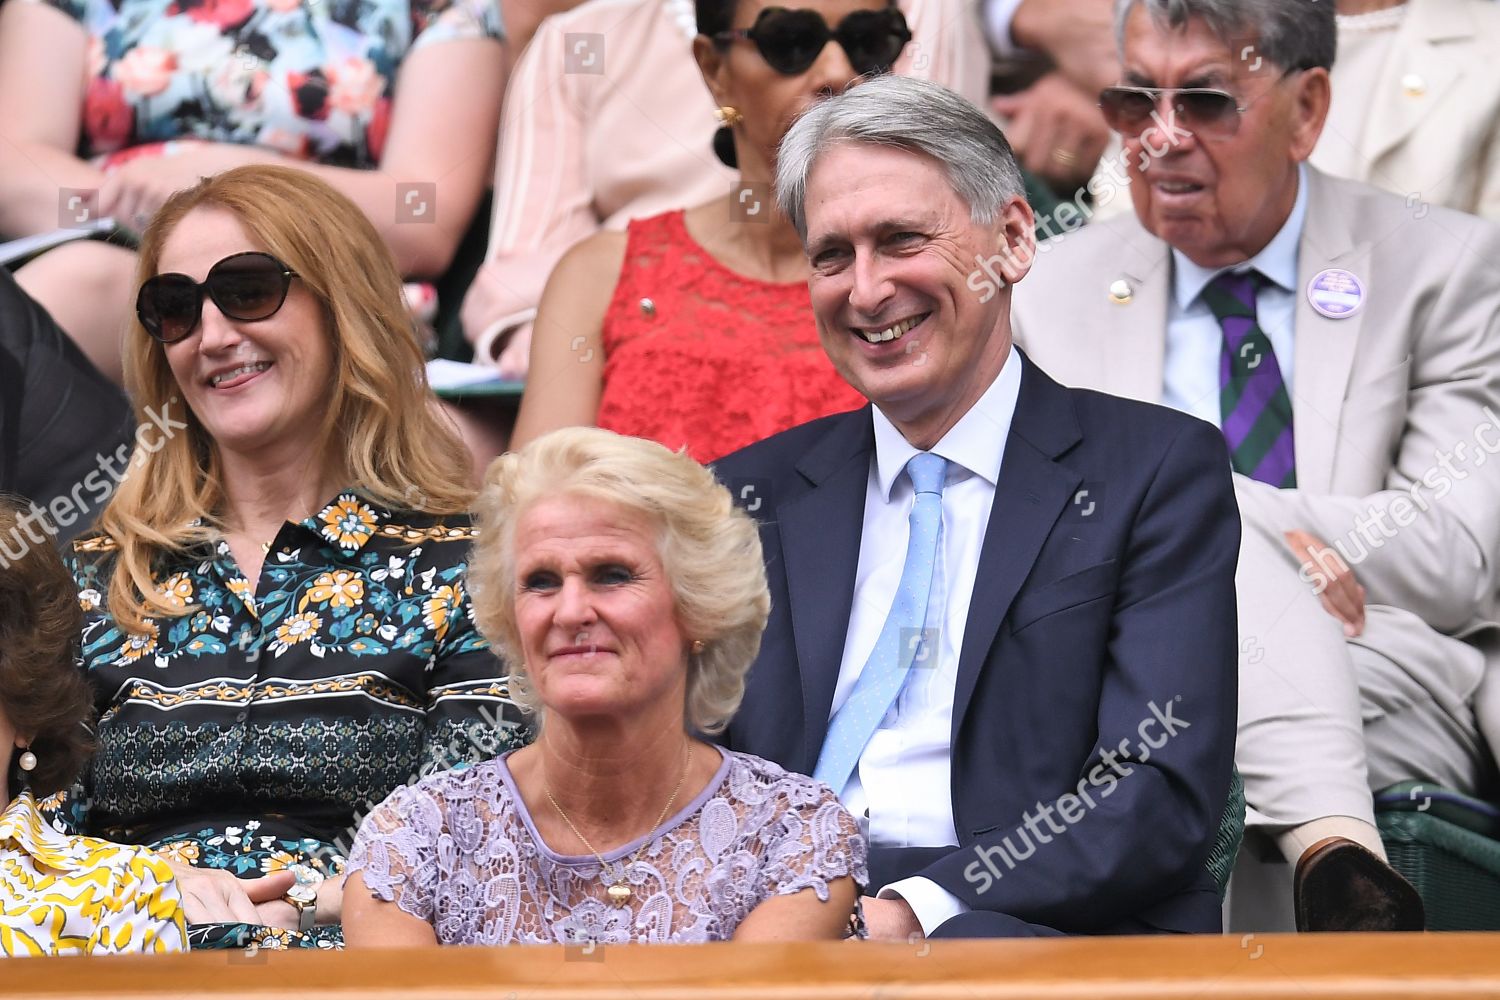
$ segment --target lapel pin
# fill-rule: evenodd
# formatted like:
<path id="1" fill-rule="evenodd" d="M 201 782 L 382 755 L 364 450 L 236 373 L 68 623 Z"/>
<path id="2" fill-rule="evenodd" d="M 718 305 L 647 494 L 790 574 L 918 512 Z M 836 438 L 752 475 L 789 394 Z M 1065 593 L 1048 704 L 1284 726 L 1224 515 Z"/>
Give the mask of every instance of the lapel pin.
<path id="1" fill-rule="evenodd" d="M 1364 294 L 1362 283 L 1351 271 L 1331 267 L 1320 272 L 1312 279 L 1307 288 L 1308 301 L 1314 310 L 1323 316 L 1333 319 L 1344 319 L 1355 314 L 1362 306 Z"/>
<path id="2" fill-rule="evenodd" d="M 1133 297 L 1133 288 L 1129 282 L 1123 279 L 1117 279 L 1109 286 L 1109 296 L 1111 301 L 1120 305 L 1129 304 Z"/>
<path id="3" fill-rule="evenodd" d="M 656 314 L 656 307 L 652 299 L 648 298 L 642 298 L 639 304 L 642 314 L 647 317 L 654 317 Z"/>
<path id="4" fill-rule="evenodd" d="M 1415 97 L 1422 96 L 1426 90 L 1426 85 L 1424 79 L 1419 75 L 1414 73 L 1410 73 L 1403 76 L 1401 81 L 1404 91 L 1408 96 Z"/>

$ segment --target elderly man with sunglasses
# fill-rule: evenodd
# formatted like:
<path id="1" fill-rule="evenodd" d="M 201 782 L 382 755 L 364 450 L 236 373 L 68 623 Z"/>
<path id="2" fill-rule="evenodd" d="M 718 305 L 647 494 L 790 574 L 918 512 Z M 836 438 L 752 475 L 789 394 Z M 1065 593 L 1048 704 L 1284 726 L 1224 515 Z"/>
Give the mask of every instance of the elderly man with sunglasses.
<path id="1" fill-rule="evenodd" d="M 1411 886 L 1388 866 L 1374 822 L 1371 792 L 1413 778 L 1472 794 L 1494 779 L 1495 721 L 1473 706 L 1497 671 L 1495 558 L 1500 551 L 1500 415 L 1500 231 L 1479 220 L 1322 174 L 1306 165 L 1328 113 L 1335 34 L 1333 4 L 1288 0 L 1117 0 L 1124 83 L 1101 94 L 1101 108 L 1124 141 L 1134 213 L 1042 245 L 1031 278 L 1014 296 L 1019 340 L 1064 382 L 1167 404 L 1222 428 L 1245 528 L 1237 576 L 1240 641 L 1240 707 L 1237 764 L 1245 779 L 1250 833 L 1231 895 L 1232 929 L 1420 929 L 1424 907 Z"/>

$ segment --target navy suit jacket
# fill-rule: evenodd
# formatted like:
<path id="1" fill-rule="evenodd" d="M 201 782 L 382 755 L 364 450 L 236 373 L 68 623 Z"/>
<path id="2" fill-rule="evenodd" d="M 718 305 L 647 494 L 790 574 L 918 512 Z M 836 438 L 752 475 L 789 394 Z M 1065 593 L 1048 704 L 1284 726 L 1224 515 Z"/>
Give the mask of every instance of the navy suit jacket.
<path id="1" fill-rule="evenodd" d="M 1237 688 L 1236 566 L 1240 526 L 1225 444 L 1216 427 L 1166 408 L 1058 385 L 1028 360 L 1004 455 L 982 551 L 958 666 L 952 725 L 951 800 L 959 847 L 905 848 L 871 846 L 872 891 L 903 876 L 926 876 L 970 906 L 1044 933 L 1220 932 L 1218 891 L 1205 866 L 1225 806 L 1235 743 Z M 759 522 L 772 598 L 771 617 L 740 708 L 721 740 L 728 746 L 812 774 L 825 735 L 851 611 L 874 436 L 869 407 L 790 429 L 720 460 L 715 472 Z"/>

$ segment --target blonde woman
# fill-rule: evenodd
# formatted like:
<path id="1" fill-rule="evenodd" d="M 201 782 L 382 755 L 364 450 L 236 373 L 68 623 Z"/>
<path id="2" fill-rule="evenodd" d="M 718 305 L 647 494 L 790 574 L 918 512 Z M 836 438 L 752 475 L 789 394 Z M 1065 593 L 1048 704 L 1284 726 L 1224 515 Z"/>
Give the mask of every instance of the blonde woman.
<path id="1" fill-rule="evenodd" d="M 250 942 L 327 946 L 339 944 L 343 854 L 360 814 L 404 782 L 468 756 L 487 756 L 513 742 L 519 715 L 508 697 L 504 669 L 473 625 L 462 577 L 471 536 L 462 445 L 432 411 L 420 352 L 402 303 L 398 273 L 377 232 L 352 202 L 315 178 L 291 168 L 256 166 L 227 171 L 170 198 L 148 229 L 141 248 L 137 313 L 126 337 L 126 376 L 139 421 L 157 428 L 138 445 L 125 481 L 100 518 L 97 532 L 74 543 L 71 563 L 86 616 L 82 653 L 102 710 L 83 829 L 125 842 L 150 845 L 173 860 L 186 896 L 206 906 L 215 922 L 191 929 L 194 946 Z"/>
<path id="2" fill-rule="evenodd" d="M 694 735 L 721 731 L 739 704 L 770 608 L 758 530 L 704 467 L 658 444 L 589 427 L 552 432 L 491 465 L 478 509 L 483 527 L 471 573 L 477 621 L 514 666 L 515 694 L 542 723 L 536 743 L 491 761 L 400 789 L 365 820 L 351 855 L 346 914 L 350 944 L 399 945 L 827 939 L 849 934 L 859 886 L 868 879 L 859 828 L 828 787 L 754 756 L 719 749 Z"/>

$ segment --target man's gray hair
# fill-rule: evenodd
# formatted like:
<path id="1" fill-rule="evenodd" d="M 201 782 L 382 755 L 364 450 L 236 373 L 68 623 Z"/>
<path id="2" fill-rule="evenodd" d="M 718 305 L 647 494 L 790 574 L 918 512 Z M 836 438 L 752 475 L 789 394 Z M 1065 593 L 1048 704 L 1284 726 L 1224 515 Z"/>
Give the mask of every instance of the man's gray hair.
<path id="1" fill-rule="evenodd" d="M 1213 34 L 1233 47 L 1242 46 L 1237 54 L 1246 59 L 1260 58 L 1285 70 L 1332 67 L 1335 58 L 1337 30 L 1333 0 L 1115 0 L 1115 27 L 1117 46 L 1123 54 L 1126 23 L 1133 8 L 1143 4 L 1157 26 L 1180 29 L 1192 18 L 1201 19 Z"/>
<path id="2" fill-rule="evenodd" d="M 993 223 L 1010 197 L 1024 196 L 1024 183 L 1008 141 L 986 115 L 960 95 L 929 81 L 893 75 L 880 75 L 814 105 L 795 122 L 781 142 L 777 158 L 776 195 L 780 207 L 804 239 L 807 233 L 804 208 L 807 179 L 817 160 L 834 145 L 848 143 L 889 146 L 930 156 L 942 166 L 955 193 L 969 206 L 972 220 L 983 225 Z"/>

